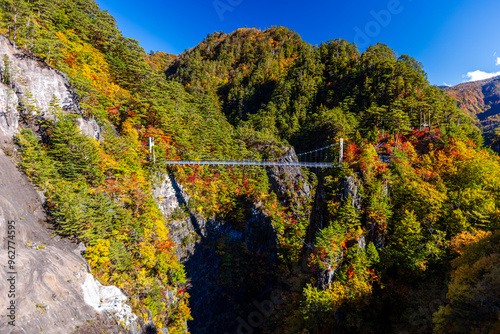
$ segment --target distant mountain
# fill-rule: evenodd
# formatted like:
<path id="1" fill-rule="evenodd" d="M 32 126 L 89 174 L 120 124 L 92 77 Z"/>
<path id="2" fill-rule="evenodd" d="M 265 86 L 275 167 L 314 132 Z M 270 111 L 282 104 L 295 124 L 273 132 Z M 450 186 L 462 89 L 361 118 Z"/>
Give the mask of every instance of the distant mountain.
<path id="1" fill-rule="evenodd" d="M 444 88 L 448 95 L 452 97 L 458 101 L 459 107 L 467 111 L 472 115 L 477 116 L 478 120 L 484 123 L 491 117 L 496 121 L 496 115 L 500 114 L 500 76 L 479 81 L 465 83 L 450 87 Z"/>
<path id="2" fill-rule="evenodd" d="M 458 101 L 459 107 L 464 110 L 473 118 L 482 129 L 485 140 L 485 144 L 491 146 L 496 152 L 500 152 L 500 144 L 498 134 L 498 128 L 500 124 L 500 76 L 479 81 L 463 83 L 455 86 L 442 88 L 448 95 Z"/>

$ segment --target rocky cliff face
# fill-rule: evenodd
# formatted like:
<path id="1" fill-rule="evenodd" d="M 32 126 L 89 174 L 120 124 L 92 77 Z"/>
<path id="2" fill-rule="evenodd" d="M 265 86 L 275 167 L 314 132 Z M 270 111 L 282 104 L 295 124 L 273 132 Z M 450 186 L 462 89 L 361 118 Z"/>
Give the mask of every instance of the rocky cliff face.
<path id="1" fill-rule="evenodd" d="M 311 194 L 312 190 L 308 180 L 304 175 L 300 167 L 295 167 L 281 166 L 268 169 L 268 174 L 272 189 L 274 190 L 280 200 L 284 205 L 293 207 L 299 209 L 303 208 L 305 203 L 307 203 L 311 198 Z M 278 161 L 288 163 L 295 163 L 299 161 L 293 148 L 288 147 L 286 148 L 281 148 L 287 151 L 279 157 Z"/>
<path id="2" fill-rule="evenodd" d="M 13 48 L 9 40 L 0 34 L 0 140 L 9 141 L 19 128 L 20 121 L 28 116 L 27 106 L 31 105 L 37 109 L 41 118 L 54 119 L 54 115 L 50 111 L 50 104 L 56 102 L 61 109 L 67 112 L 79 114 L 78 96 L 73 90 L 68 78 L 62 73 L 29 55 L 22 50 Z M 100 130 L 94 120 L 82 117 L 76 120 L 82 132 L 98 140 L 100 136 Z"/>
<path id="3" fill-rule="evenodd" d="M 194 320 L 188 323 L 190 331 L 194 333 L 235 333 L 239 324 L 238 320 L 254 311 L 252 301 L 266 299 L 272 288 L 272 275 L 277 258 L 277 241 L 276 234 L 269 220 L 252 203 L 248 203 L 246 218 L 244 224 L 227 221 L 208 220 L 193 214 L 188 207 L 189 197 L 177 183 L 173 175 L 162 175 L 153 191 L 163 214 L 167 219 L 173 241 L 177 243 L 178 255 L 185 267 L 189 282 L 190 306 Z"/>
<path id="4" fill-rule="evenodd" d="M 185 267 L 189 282 L 190 306 L 194 320 L 188 323 L 190 331 L 194 333 L 231 333 L 252 330 L 248 317 L 256 312 L 263 315 L 263 321 L 272 316 L 272 312 L 261 311 L 260 305 L 269 305 L 272 294 L 280 289 L 278 280 L 274 277 L 277 260 L 277 235 L 269 219 L 261 213 L 256 203 L 243 203 L 245 214 L 245 222 L 236 222 L 229 220 L 215 220 L 205 219 L 192 213 L 188 207 L 189 197 L 178 183 L 173 175 L 159 175 L 157 184 L 153 191 L 163 215 L 167 218 L 172 238 L 177 243 L 178 255 Z M 307 206 L 313 195 L 309 180 L 298 167 L 274 167 L 267 170 L 272 189 L 285 206 L 293 207 L 298 216 L 308 215 Z M 270 148 L 271 153 L 280 156 L 280 161 L 298 162 L 293 148 L 277 147 Z"/>
<path id="5" fill-rule="evenodd" d="M 64 75 L 43 63 L 33 59 L 18 49 L 14 49 L 6 38 L 0 34 L 0 241 L 0 264 L 5 269 L 0 272 L 0 307 L 3 311 L 0 315 L 0 333 L 35 333 L 42 332 L 58 334 L 100 332 L 103 328 L 109 333 L 138 333 L 139 322 L 126 303 L 127 298 L 117 287 L 104 287 L 97 283 L 89 272 L 87 263 L 80 253 L 85 248 L 52 235 L 51 226 L 47 224 L 43 206 L 43 194 L 37 192 L 29 181 L 16 167 L 12 159 L 5 155 L 4 151 L 13 153 L 12 136 L 20 129 L 29 103 L 34 105 L 40 112 L 40 117 L 50 119 L 54 117 L 49 111 L 50 102 L 58 101 L 60 108 L 66 112 L 78 113 L 78 99 Z M 83 133 L 96 139 L 100 139 L 100 128 L 94 120 L 81 117 L 76 121 Z M 15 318 L 7 317 L 5 312 L 12 302 L 15 306 Z M 14 222 L 15 227 L 9 230 L 9 222 Z M 8 323 L 15 319 L 15 327 Z"/>
<path id="6" fill-rule="evenodd" d="M 15 326 L 9 325 L 10 317 L 6 317 L 6 311 L 0 315 L 0 333 L 36 333 L 40 332 L 68 334 L 91 319 L 98 322 L 100 312 L 102 320 L 106 318 L 104 310 L 111 314 L 119 313 L 124 324 L 132 325 L 136 320 L 128 310 L 124 302 L 126 298 L 119 290 L 105 291 L 88 282 L 95 282 L 77 245 L 51 235 L 50 226 L 45 223 L 46 219 L 40 196 L 35 190 L 27 178 L 19 172 L 10 158 L 0 151 L 0 239 L 0 262 L 4 270 L 0 271 L 0 309 L 7 310 L 13 300 L 15 307 Z M 109 333 L 127 332 L 115 323 L 116 321 L 112 321 L 115 330 Z M 14 222 L 15 228 L 9 230 L 8 225 L 10 221 Z M 9 258 L 14 261 L 12 268 L 7 267 Z M 7 298 L 11 291 L 15 291 L 13 298 Z M 8 237 L 7 231 L 16 231 L 10 234 L 13 238 Z M 14 277 L 7 285 L 7 279 Z M 13 271 L 17 274 L 8 274 Z"/>
<path id="7" fill-rule="evenodd" d="M 19 126 L 18 117 L 19 119 L 19 113 L 17 109 L 19 102 L 17 96 L 12 89 L 8 86 L 0 84 L 0 140 L 7 140 L 11 138 L 17 130 Z"/>

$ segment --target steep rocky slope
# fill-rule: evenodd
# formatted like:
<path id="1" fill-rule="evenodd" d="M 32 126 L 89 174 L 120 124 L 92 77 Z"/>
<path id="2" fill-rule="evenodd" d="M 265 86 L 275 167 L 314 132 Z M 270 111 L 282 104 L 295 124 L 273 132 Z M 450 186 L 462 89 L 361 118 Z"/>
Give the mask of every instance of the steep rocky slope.
<path id="1" fill-rule="evenodd" d="M 161 211 L 168 221 L 178 255 L 185 267 L 189 281 L 190 307 L 194 319 L 189 324 L 189 328 L 192 333 L 236 333 L 248 316 L 256 312 L 256 305 L 267 304 L 274 292 L 280 297 L 281 286 L 287 279 L 277 277 L 278 253 L 278 236 L 270 218 L 262 210 L 263 203 L 254 203 L 247 201 L 241 204 L 243 218 L 239 221 L 222 217 L 213 219 L 204 218 L 189 207 L 190 197 L 172 174 L 168 175 L 158 175 L 158 181 L 153 191 Z M 296 214 L 297 218 L 306 212 L 314 190 L 304 172 L 299 167 L 272 167 L 267 172 L 272 189 L 283 204 L 292 207 Z M 293 148 L 273 146 L 271 151 L 280 157 L 279 161 L 298 162 Z M 269 316 L 274 313 L 271 309 Z"/>
<path id="2" fill-rule="evenodd" d="M 0 146 L 0 263 L 4 269 L 0 273 L 0 307 L 5 311 L 13 300 L 15 304 L 15 327 L 8 323 L 13 320 L 2 313 L 0 324 L 0 333 L 31 333 L 42 332 L 68 334 L 84 324 L 83 334 L 106 327 L 109 333 L 129 333 L 117 321 L 130 327 L 131 334 L 138 332 L 137 320 L 126 303 L 127 298 L 117 287 L 104 287 L 97 283 L 89 272 L 87 263 L 80 253 L 86 248 L 53 235 L 51 227 L 46 221 L 43 205 L 44 197 L 16 167 L 14 160 L 7 156 L 4 152 L 16 157 L 16 149 L 11 140 L 25 119 L 27 103 L 31 103 L 39 112 L 39 117 L 51 118 L 50 107 L 57 101 L 62 111 L 78 113 L 78 100 L 65 76 L 41 62 L 31 59 L 21 51 L 12 47 L 7 39 L 0 35 L 0 59 L 3 82 L 0 86 Z M 98 140 L 100 131 L 95 121 L 81 117 L 76 121 L 84 133 Z M 15 238 L 8 239 L 8 224 L 15 221 Z M 10 246 L 15 248 L 15 253 L 8 253 L 9 240 L 13 242 Z M 9 258 L 14 260 L 13 269 L 7 267 Z M 12 281 L 7 281 L 12 271 L 16 272 Z M 14 286 L 16 295 L 7 298 Z"/>
<path id="3" fill-rule="evenodd" d="M 154 191 L 161 211 L 168 220 L 173 239 L 177 246 L 178 255 L 185 267 L 189 282 L 190 306 L 194 320 L 189 323 L 189 328 L 192 333 L 233 333 L 237 331 L 238 318 L 253 311 L 252 301 L 268 298 L 271 290 L 276 287 L 273 275 L 277 259 L 277 234 L 269 220 L 258 208 L 258 204 L 248 203 L 245 215 L 246 219 L 242 222 L 208 219 L 194 213 L 188 208 L 189 197 L 178 183 L 173 175 L 162 176 Z M 264 281 L 264 284 L 257 284 L 258 279 Z"/>
<path id="4" fill-rule="evenodd" d="M 82 286 L 87 279 L 88 273 L 86 263 L 77 250 L 76 245 L 51 237 L 50 228 L 44 221 L 46 220 L 40 197 L 26 178 L 17 169 L 13 161 L 0 151 L 0 214 L 1 244 L 0 261 L 4 269 L 0 273 L 1 282 L 0 287 L 0 307 L 5 310 L 11 300 L 15 300 L 16 310 L 15 328 L 6 324 L 10 319 L 2 315 L 0 327 L 2 333 L 34 333 L 42 330 L 52 333 L 69 333 L 77 326 L 96 316 L 96 311 L 86 303 Z M 6 298 L 11 287 L 5 283 L 10 276 L 7 272 L 7 225 L 9 221 L 15 221 L 15 263 L 15 291 L 16 297 L 12 299 Z"/>
<path id="5" fill-rule="evenodd" d="M 21 49 L 14 49 L 9 40 L 4 36 L 0 34 L 0 78 L 4 84 L 0 84 L 0 140 L 9 141 L 18 129 L 19 123 L 33 117 L 42 117 L 48 119 L 54 119 L 52 106 L 56 105 L 65 112 L 79 113 L 79 105 L 78 98 L 66 76 L 62 73 L 35 58 Z M 86 134 L 99 140 L 99 130 L 96 122 L 82 117 L 76 120 L 80 128 Z"/>

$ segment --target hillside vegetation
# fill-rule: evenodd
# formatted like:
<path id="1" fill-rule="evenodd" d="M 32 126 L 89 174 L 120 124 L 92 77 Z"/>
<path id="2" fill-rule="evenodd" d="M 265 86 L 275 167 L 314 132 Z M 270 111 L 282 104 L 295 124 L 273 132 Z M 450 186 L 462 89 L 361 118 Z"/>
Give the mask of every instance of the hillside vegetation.
<path id="1" fill-rule="evenodd" d="M 26 127 L 15 137 L 21 152 L 20 164 L 33 183 L 45 191 L 49 216 L 60 234 L 88 244 L 86 256 L 100 282 L 120 286 L 129 294 L 134 311 L 146 318 L 149 310 L 158 328 L 168 328 L 169 333 L 184 333 L 191 319 L 185 272 L 169 233 L 172 217 L 164 219 L 151 193 L 153 183 L 171 172 L 190 196 L 189 208 L 194 215 L 224 223 L 241 224 L 251 218 L 250 207 L 257 207 L 271 222 L 277 237 L 277 264 L 269 274 L 239 266 L 231 259 L 250 250 L 221 238 L 216 247 L 230 269 L 217 281 L 229 291 L 220 297 L 230 303 L 240 295 L 265 284 L 271 275 L 281 281 L 280 302 L 255 332 L 280 333 L 494 332 L 499 329 L 498 307 L 498 229 L 500 222 L 500 161 L 497 155 L 483 147 L 481 132 L 450 96 L 428 82 L 421 64 L 408 55 L 397 56 L 387 45 L 377 44 L 360 53 L 356 46 L 344 40 L 332 40 L 315 47 L 302 40 L 298 34 L 281 26 L 265 30 L 241 29 L 229 34 L 213 33 L 194 48 L 176 57 L 162 53 L 146 54 L 137 41 L 121 36 L 114 19 L 90 0 L 1 0 L 1 32 L 16 44 L 68 75 L 79 96 L 82 113 L 95 118 L 105 133 L 102 143 L 81 135 L 71 115 L 65 115 L 54 100 L 52 112 L 58 115 L 57 122 L 44 120 L 25 102 Z M 199 167 L 167 168 L 161 162 L 184 158 L 199 159 L 197 155 L 223 159 L 279 159 L 291 145 L 300 153 L 335 143 L 340 137 L 346 141 L 344 164 L 323 170 L 304 172 L 319 195 L 310 200 L 298 199 L 290 190 L 283 200 L 273 189 L 265 169 Z M 148 157 L 148 137 L 155 138 L 155 163 Z M 8 60 L 4 60 L 2 83 L 9 84 Z M 235 318 L 227 325 L 235 327 Z"/>
<path id="2" fill-rule="evenodd" d="M 448 87 L 444 89 L 447 94 L 458 101 L 458 106 L 471 116 L 475 121 L 483 130 L 486 143 L 492 147 L 497 153 L 500 152 L 500 133 L 498 128 L 498 124 L 500 119 L 500 77 L 496 77 L 489 79 L 473 82 L 463 83 L 452 87 Z"/>
<path id="3" fill-rule="evenodd" d="M 500 78 L 498 77 L 489 79 L 464 83 L 451 87 L 447 87 L 444 89 L 448 95 L 452 97 L 458 101 L 458 105 L 463 109 L 468 111 L 477 116 L 480 120 L 484 120 L 491 116 L 498 114 L 498 105 L 500 101 L 499 97 L 500 91 Z"/>

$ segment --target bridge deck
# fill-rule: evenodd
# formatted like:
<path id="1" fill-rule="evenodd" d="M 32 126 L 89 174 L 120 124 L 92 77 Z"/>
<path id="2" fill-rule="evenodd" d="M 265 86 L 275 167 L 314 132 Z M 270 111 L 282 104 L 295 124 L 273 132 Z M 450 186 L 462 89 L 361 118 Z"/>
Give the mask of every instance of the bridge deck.
<path id="1" fill-rule="evenodd" d="M 334 167 L 334 163 L 330 163 L 326 162 L 322 163 L 306 162 L 294 162 L 290 163 L 284 162 L 257 161 L 216 161 L 218 160 L 210 161 L 190 161 L 180 160 L 178 161 L 165 161 L 164 164 L 171 165 L 229 165 L 252 166 L 270 166 L 305 167 L 328 168 Z"/>

